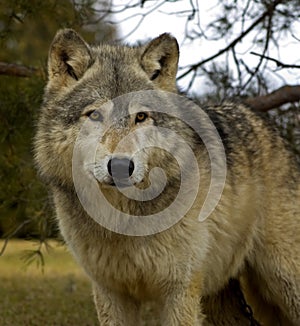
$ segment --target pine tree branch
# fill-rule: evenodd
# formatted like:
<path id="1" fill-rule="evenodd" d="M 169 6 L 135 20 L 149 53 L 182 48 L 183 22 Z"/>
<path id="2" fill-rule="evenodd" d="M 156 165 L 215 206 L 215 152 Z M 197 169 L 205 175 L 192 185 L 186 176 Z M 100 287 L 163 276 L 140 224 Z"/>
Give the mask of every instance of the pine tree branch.
<path id="1" fill-rule="evenodd" d="M 10 239 L 14 237 L 23 227 L 32 222 L 28 219 L 21 223 L 10 233 L 6 236 L 2 247 L 0 250 L 0 256 L 2 256 L 5 250 Z"/>

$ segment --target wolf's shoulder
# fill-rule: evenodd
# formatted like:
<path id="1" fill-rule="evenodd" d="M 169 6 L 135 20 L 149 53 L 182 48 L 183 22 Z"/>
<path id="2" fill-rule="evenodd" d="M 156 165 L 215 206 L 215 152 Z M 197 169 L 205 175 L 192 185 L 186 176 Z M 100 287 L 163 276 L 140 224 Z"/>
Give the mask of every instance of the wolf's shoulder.
<path id="1" fill-rule="evenodd" d="M 268 117 L 252 110 L 247 106 L 240 103 L 226 103 L 222 105 L 212 105 L 204 106 L 203 108 L 211 120 L 218 132 L 223 144 L 229 160 L 236 160 L 243 157 L 252 162 L 262 155 L 267 155 L 267 152 L 277 151 L 284 155 L 289 155 L 285 143 L 276 127 L 272 125 Z"/>

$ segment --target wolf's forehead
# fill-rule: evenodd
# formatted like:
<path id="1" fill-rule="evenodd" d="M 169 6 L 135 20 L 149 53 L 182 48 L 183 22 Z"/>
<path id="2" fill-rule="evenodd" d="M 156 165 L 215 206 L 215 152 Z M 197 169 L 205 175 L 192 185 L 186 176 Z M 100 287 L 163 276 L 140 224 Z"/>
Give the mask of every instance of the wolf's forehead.
<path id="1" fill-rule="evenodd" d="M 153 86 L 148 77 L 141 66 L 139 58 L 139 50 L 136 48 L 117 46 L 103 46 L 94 48 L 94 54 L 95 61 L 84 78 L 89 92 L 93 89 L 97 90 L 102 97 L 112 99 L 123 94 L 126 94 L 130 92 L 139 90 L 153 88 Z"/>
<path id="2" fill-rule="evenodd" d="M 115 98 L 110 101 L 113 108 L 111 111 L 114 112 L 119 111 L 128 115 L 133 115 L 139 112 L 144 111 L 152 111 L 153 109 L 153 102 L 155 102 L 155 98 L 153 96 L 149 95 L 149 91 L 145 90 L 143 91 L 134 91 L 124 94 L 121 95 Z"/>
<path id="3" fill-rule="evenodd" d="M 102 46 L 94 47 L 93 49 L 95 58 L 101 63 L 105 63 L 109 68 L 109 65 L 113 63 L 116 67 L 117 64 L 121 68 L 123 63 L 129 63 L 131 64 L 137 59 L 138 55 L 138 48 L 129 47 L 125 46 L 117 45 L 100 45 Z"/>

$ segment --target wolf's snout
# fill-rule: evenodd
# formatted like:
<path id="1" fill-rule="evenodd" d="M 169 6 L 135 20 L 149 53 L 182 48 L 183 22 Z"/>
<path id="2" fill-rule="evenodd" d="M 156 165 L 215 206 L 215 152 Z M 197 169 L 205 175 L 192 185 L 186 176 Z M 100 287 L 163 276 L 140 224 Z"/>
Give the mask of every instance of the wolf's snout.
<path id="1" fill-rule="evenodd" d="M 110 159 L 107 165 L 108 173 L 114 178 L 120 180 L 128 179 L 132 174 L 134 170 L 134 164 L 132 160 L 125 158 L 114 158 Z"/>

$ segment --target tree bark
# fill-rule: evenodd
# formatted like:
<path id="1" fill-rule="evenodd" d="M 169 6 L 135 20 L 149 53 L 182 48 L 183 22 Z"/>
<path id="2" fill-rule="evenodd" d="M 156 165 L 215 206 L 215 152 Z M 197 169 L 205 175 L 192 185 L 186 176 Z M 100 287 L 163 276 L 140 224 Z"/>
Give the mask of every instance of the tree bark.
<path id="1" fill-rule="evenodd" d="M 300 85 L 290 86 L 291 85 L 286 85 L 269 94 L 255 97 L 246 99 L 244 102 L 255 111 L 259 111 L 264 112 L 268 111 L 268 110 L 276 108 L 284 104 L 289 103 L 296 102 L 300 101 Z"/>
<path id="2" fill-rule="evenodd" d="M 4 75 L 20 77 L 31 77 L 35 75 L 41 75 L 41 70 L 37 69 L 38 68 L 29 67 L 22 65 L 12 63 L 0 62 L 0 75 Z"/>

